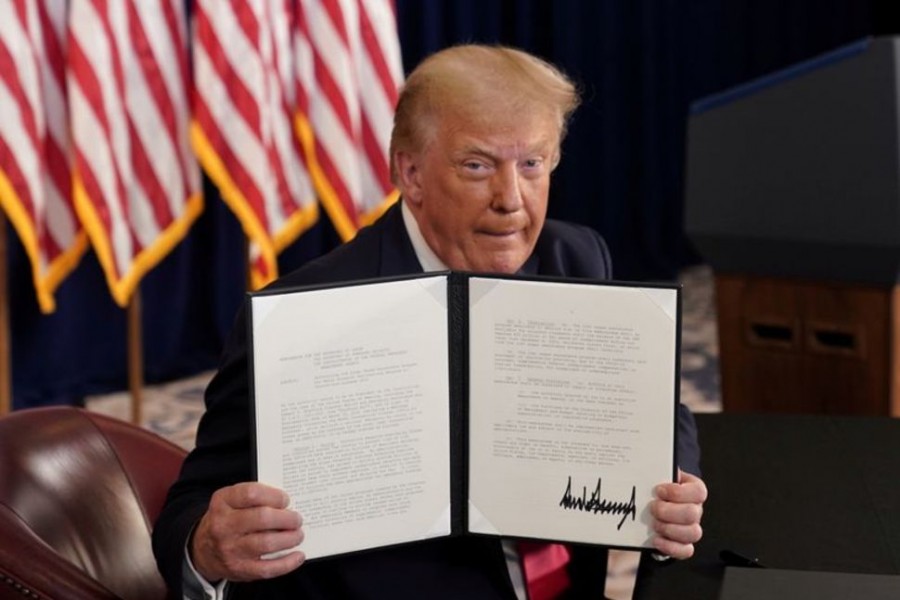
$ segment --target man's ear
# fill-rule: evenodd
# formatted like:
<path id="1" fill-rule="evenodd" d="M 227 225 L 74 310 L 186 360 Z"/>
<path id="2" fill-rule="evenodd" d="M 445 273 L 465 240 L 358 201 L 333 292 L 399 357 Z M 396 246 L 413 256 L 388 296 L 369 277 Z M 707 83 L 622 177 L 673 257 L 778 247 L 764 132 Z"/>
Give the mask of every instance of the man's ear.
<path id="1" fill-rule="evenodd" d="M 418 162 L 418 155 L 413 154 L 405 151 L 397 151 L 394 156 L 398 179 L 398 187 L 405 202 L 416 205 L 420 204 L 422 195 L 421 174 Z"/>

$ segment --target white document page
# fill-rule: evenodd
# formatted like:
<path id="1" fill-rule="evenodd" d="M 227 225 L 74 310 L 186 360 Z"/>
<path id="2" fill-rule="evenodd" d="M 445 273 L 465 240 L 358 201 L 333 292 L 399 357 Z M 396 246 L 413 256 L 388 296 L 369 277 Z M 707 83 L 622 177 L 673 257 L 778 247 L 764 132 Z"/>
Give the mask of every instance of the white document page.
<path id="1" fill-rule="evenodd" d="M 652 535 L 648 506 L 655 485 L 673 479 L 677 334 L 677 292 L 673 289 L 593 285 L 471 278 L 470 283 L 470 451 L 469 529 L 476 532 L 634 547 L 647 546 Z"/>
<path id="2" fill-rule="evenodd" d="M 304 517 L 305 539 L 300 548 L 311 558 L 445 535 L 450 533 L 448 363 L 446 276 L 252 297 L 253 372 L 259 481 L 287 490 L 293 507 Z"/>

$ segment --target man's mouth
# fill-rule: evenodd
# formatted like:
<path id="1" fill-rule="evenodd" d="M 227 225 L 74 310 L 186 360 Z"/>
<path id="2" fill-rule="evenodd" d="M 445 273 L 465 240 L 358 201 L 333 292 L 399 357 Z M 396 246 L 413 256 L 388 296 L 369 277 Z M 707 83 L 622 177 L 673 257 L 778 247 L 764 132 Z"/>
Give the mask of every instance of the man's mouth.
<path id="1" fill-rule="evenodd" d="M 520 230 L 515 228 L 510 228 L 508 229 L 482 230 L 478 232 L 484 235 L 497 238 L 501 238 L 510 237 L 518 234 Z"/>

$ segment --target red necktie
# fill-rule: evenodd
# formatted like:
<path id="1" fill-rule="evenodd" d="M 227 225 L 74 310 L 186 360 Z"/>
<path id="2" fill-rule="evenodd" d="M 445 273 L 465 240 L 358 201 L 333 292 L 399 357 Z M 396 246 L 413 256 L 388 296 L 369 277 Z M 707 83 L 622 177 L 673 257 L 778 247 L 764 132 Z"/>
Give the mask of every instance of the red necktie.
<path id="1" fill-rule="evenodd" d="M 566 566 L 570 559 L 569 551 L 563 544 L 520 541 L 518 547 L 523 568 L 524 576 L 530 600 L 551 600 L 560 596 L 571 584 L 566 570 Z"/>

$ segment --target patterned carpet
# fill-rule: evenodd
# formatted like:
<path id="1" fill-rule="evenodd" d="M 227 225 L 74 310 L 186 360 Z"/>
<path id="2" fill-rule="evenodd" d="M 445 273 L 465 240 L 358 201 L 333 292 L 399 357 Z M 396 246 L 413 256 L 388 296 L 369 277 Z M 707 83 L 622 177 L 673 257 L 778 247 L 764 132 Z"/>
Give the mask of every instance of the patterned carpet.
<path id="1" fill-rule="evenodd" d="M 713 278 L 709 267 L 699 266 L 687 269 L 681 273 L 679 280 L 683 288 L 681 378 L 681 401 L 695 412 L 720 412 L 721 408 L 717 330 Z"/>
<path id="2" fill-rule="evenodd" d="M 718 357 L 714 298 L 711 271 L 705 266 L 687 268 L 679 277 L 683 288 L 681 378 L 681 400 L 695 412 L 715 412 L 721 410 L 719 390 Z M 208 372 L 186 379 L 144 389 L 142 402 L 143 426 L 188 449 L 193 446 L 197 423 L 203 410 L 203 392 L 212 374 Z M 610 557 L 606 595 L 615 600 L 631 599 L 638 554 L 631 552 L 613 552 Z M 127 420 L 130 413 L 130 395 L 126 392 L 86 398 L 86 405 L 89 409 Z"/>

